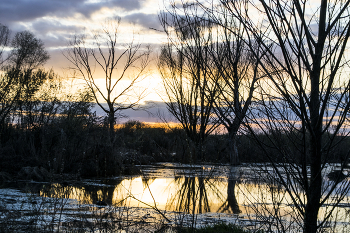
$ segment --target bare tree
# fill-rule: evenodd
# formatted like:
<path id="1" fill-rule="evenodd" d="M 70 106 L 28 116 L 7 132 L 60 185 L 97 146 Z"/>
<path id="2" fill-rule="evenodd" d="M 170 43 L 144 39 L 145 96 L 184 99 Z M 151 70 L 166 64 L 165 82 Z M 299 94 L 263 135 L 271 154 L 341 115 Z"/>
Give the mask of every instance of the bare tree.
<path id="1" fill-rule="evenodd" d="M 183 5 L 183 9 L 178 9 L 173 3 L 173 8 L 169 10 L 168 14 L 160 14 L 160 20 L 164 30 L 168 36 L 168 44 L 162 48 L 158 66 L 162 77 L 167 99 L 166 102 L 168 110 L 181 124 L 187 135 L 196 147 L 194 152 L 190 161 L 194 162 L 198 159 L 203 159 L 203 144 L 209 134 L 213 132 L 218 125 L 213 113 L 214 103 L 218 93 L 218 89 L 215 83 L 210 82 L 211 73 L 207 69 L 213 64 L 209 52 L 209 45 L 212 26 L 210 22 L 192 17 L 191 6 Z M 177 12 L 181 10 L 184 14 Z"/>
<path id="2" fill-rule="evenodd" d="M 222 0 L 221 4 L 229 11 L 230 15 L 240 21 L 246 32 L 245 44 L 250 47 L 251 54 L 257 58 L 261 57 L 251 45 L 250 41 L 258 41 L 266 51 L 266 56 L 258 59 L 261 69 L 267 77 L 261 87 L 260 94 L 261 111 L 251 112 L 249 130 L 259 140 L 256 130 L 252 125 L 258 126 L 260 130 L 268 139 L 267 143 L 257 140 L 265 154 L 272 163 L 276 175 L 267 173 L 268 177 L 272 178 L 288 192 L 290 202 L 295 206 L 295 212 L 294 219 L 299 221 L 304 232 L 318 232 L 325 225 L 338 205 L 349 191 L 349 181 L 343 181 L 339 184 L 343 175 L 344 161 L 332 181 L 322 177 L 334 168 L 328 164 L 336 147 L 345 138 L 349 136 L 348 122 L 350 83 L 346 73 L 349 68 L 349 60 L 347 55 L 350 26 L 349 1 L 338 0 L 334 1 L 323 0 L 318 4 L 307 1 L 262 0 L 258 1 L 242 0 L 243 1 Z M 206 5 L 201 6 L 217 20 L 222 16 L 222 9 L 213 5 Z M 277 149 L 277 154 L 273 156 L 267 152 L 267 146 Z M 235 28 L 227 28 L 233 32 Z M 324 204 L 331 207 L 325 209 Z"/>
<path id="3" fill-rule="evenodd" d="M 170 34 L 170 27 L 176 32 L 176 36 L 179 40 L 170 39 L 173 46 L 177 46 L 179 53 L 184 57 L 189 60 L 188 63 L 199 64 L 198 67 L 203 70 L 205 82 L 198 81 L 199 76 L 195 77 L 194 81 L 198 83 L 203 90 L 203 98 L 212 101 L 210 105 L 206 104 L 210 109 L 216 118 L 226 129 L 228 133 L 228 141 L 230 156 L 230 162 L 233 166 L 239 164 L 237 145 L 237 134 L 251 104 L 256 83 L 260 78 L 258 70 L 258 59 L 251 55 L 244 41 L 245 31 L 239 20 L 231 16 L 228 11 L 222 8 L 221 17 L 214 20 L 206 15 L 197 4 L 181 1 L 181 4 L 171 4 L 172 8 L 165 14 L 161 17 L 162 24 L 168 27 L 166 31 L 169 37 L 174 36 Z M 258 42 L 252 42 L 252 45 L 261 58 L 263 54 Z M 187 49 L 182 48 L 187 45 Z M 179 94 L 179 98 L 184 98 Z M 179 84 L 183 85 L 183 81 Z M 235 31 L 232 32 L 233 27 Z"/>
<path id="4" fill-rule="evenodd" d="M 64 55 L 70 61 L 72 65 L 71 69 L 76 72 L 75 74 L 83 78 L 85 82 L 93 94 L 95 101 L 108 116 L 109 129 L 113 132 L 116 119 L 116 114 L 122 110 L 134 108 L 138 105 L 143 96 L 143 92 L 140 94 L 132 93 L 136 83 L 141 79 L 145 72 L 149 61 L 150 51 L 148 47 L 142 49 L 141 44 L 135 44 L 134 38 L 130 38 L 131 41 L 124 46 L 120 41 L 118 35 L 118 29 L 120 22 L 120 17 L 106 23 L 101 31 L 94 32 L 91 39 L 87 35 L 77 36 L 70 42 L 70 47 Z M 97 79 L 102 77 L 104 81 L 104 87 L 98 86 Z M 102 102 L 106 102 L 108 107 L 102 106 Z M 126 85 L 122 84 L 125 80 L 129 83 Z M 93 41 L 92 44 L 88 44 L 90 39 Z M 120 46 L 124 48 L 119 50 Z"/>
<path id="5" fill-rule="evenodd" d="M 214 111 L 228 132 L 230 160 L 231 165 L 236 165 L 240 163 L 238 155 L 237 144 L 237 134 L 249 110 L 253 100 L 254 92 L 261 75 L 258 68 L 259 60 L 264 54 L 264 49 L 260 46 L 259 42 L 251 41 L 248 47 L 245 40 L 246 37 L 244 27 L 241 22 L 232 17 L 225 8 L 221 8 L 221 13 L 220 18 L 209 19 L 216 23 L 216 39 L 212 41 L 210 52 L 217 73 L 212 76 L 212 80 L 218 87 L 220 91 L 220 95 L 216 98 Z M 251 54 L 248 48 L 254 48 L 256 57 Z"/>

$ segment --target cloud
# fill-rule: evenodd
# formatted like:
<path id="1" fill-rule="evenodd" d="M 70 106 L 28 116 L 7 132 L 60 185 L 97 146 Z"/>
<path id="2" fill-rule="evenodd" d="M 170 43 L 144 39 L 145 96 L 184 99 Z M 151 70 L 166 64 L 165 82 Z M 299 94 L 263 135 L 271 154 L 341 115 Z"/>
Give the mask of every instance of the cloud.
<path id="1" fill-rule="evenodd" d="M 70 38 L 71 38 L 70 34 L 61 34 L 57 35 L 49 35 L 41 36 L 40 38 L 43 42 L 44 40 L 44 44 L 47 49 L 61 47 L 67 46 L 68 43 Z"/>
<path id="2" fill-rule="evenodd" d="M 139 9 L 141 8 L 143 1 L 137 0 L 113 0 L 115 1 L 110 1 L 114 6 L 122 8 L 129 11 Z"/>
<path id="3" fill-rule="evenodd" d="M 39 38 L 44 41 L 46 47 L 56 47 L 65 46 L 68 44 L 68 40 L 72 37 L 72 34 L 74 34 L 78 32 L 83 31 L 84 28 L 81 26 L 71 25 L 67 25 L 63 24 L 57 20 L 49 20 L 39 19 L 32 23 L 31 27 L 31 31 Z"/>
<path id="4" fill-rule="evenodd" d="M 61 0 L 57 1 L 47 0 L 2 0 L 0 6 L 0 23 L 9 27 L 14 33 L 20 31 L 27 30 L 31 31 L 39 38 L 45 42 L 45 46 L 53 47 L 62 46 L 66 44 L 71 35 L 83 31 L 83 26 L 76 26 L 84 24 L 78 21 L 84 20 L 85 23 L 92 19 L 92 15 L 105 9 L 128 12 L 141 9 L 146 0 Z M 65 25 L 68 21 L 69 25 Z"/>
<path id="5" fill-rule="evenodd" d="M 50 54 L 51 58 L 48 62 L 46 67 L 53 68 L 59 70 L 68 66 L 62 53 L 73 35 L 85 33 L 89 29 L 94 30 L 107 19 L 117 15 L 122 16 L 121 28 L 126 28 L 124 36 L 127 39 L 129 35 L 130 23 L 134 23 L 142 27 L 140 31 L 143 41 L 154 43 L 158 43 L 157 32 L 148 28 L 155 28 L 160 29 L 160 25 L 158 22 L 157 10 L 158 10 L 157 4 L 158 0 L 1 0 L 0 9 L 0 23 L 9 27 L 12 36 L 17 32 L 27 30 L 33 33 L 35 37 L 42 40 Z"/>
<path id="6" fill-rule="evenodd" d="M 32 1 L 24 0 L 19 0 L 15 1 L 11 0 L 2 0 L 2 4 L 0 6 L 1 17 L 1 21 L 5 21 L 4 23 L 22 22 L 26 22 L 42 17 L 56 14 L 58 12 L 65 10 L 67 14 L 71 13 L 73 9 L 75 9 L 77 5 L 83 4 L 84 0 L 77 0 L 73 1 L 65 0 L 58 1 L 36 0 L 30 0 Z"/>
<path id="7" fill-rule="evenodd" d="M 124 110 L 120 113 L 125 117 L 118 119 L 118 123 L 123 123 L 129 120 L 137 120 L 143 122 L 162 122 L 162 118 L 164 118 L 170 122 L 178 122 L 172 118 L 164 102 L 157 102 L 149 101 L 140 105 L 140 106 L 142 110 L 134 110 L 130 109 Z M 106 112 L 105 114 L 102 109 L 96 104 L 95 104 L 92 110 L 94 113 L 95 111 L 97 116 L 106 116 Z M 107 107 L 107 103 L 102 103 L 102 105 Z"/>
<path id="8" fill-rule="evenodd" d="M 33 23 L 32 24 L 32 29 L 37 32 L 41 34 L 46 34 L 50 32 L 59 33 L 63 33 L 61 32 L 68 33 L 74 33 L 74 32 L 82 30 L 84 28 L 73 25 L 65 25 L 61 23 L 57 20 L 44 20 L 40 19 L 42 20 L 38 20 Z"/>
<path id="9" fill-rule="evenodd" d="M 87 18 L 90 18 L 92 14 L 104 8 L 119 8 L 128 11 L 141 9 L 144 0 L 109 0 L 93 1 L 95 2 L 84 0 L 62 0 L 58 1 L 40 0 L 2 0 L 0 6 L 0 22 L 6 25 L 10 25 L 16 22 L 26 22 L 34 20 L 46 16 L 69 17 L 77 13 L 81 14 Z"/>
<path id="10" fill-rule="evenodd" d="M 137 13 L 133 13 L 135 14 L 130 14 L 124 17 L 123 16 L 123 21 L 128 21 L 126 22 L 134 23 L 143 27 L 149 29 L 149 28 L 160 29 L 161 26 L 157 14 L 153 14 Z"/>

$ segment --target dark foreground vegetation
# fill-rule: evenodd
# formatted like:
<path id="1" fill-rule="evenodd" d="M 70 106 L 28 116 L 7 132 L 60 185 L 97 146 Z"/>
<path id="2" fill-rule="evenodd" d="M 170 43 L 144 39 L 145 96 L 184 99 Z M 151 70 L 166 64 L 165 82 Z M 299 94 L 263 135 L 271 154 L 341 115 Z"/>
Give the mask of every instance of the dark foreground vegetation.
<path id="1" fill-rule="evenodd" d="M 192 230 L 194 229 L 182 228 L 178 229 L 178 231 L 176 232 L 183 233 L 188 233 L 192 232 L 199 233 L 248 233 L 251 231 L 244 230 L 244 229 L 233 224 L 228 224 L 220 223 L 214 225 L 205 227 L 198 229 Z"/>

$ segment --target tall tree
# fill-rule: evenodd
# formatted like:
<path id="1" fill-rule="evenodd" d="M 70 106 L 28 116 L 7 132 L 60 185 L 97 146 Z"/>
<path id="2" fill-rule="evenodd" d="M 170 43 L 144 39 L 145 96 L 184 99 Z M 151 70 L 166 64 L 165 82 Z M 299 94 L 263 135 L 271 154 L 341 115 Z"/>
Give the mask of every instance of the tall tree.
<path id="1" fill-rule="evenodd" d="M 118 29 L 120 22 L 120 17 L 106 23 L 102 29 L 94 32 L 92 38 L 89 38 L 88 35 L 77 36 L 70 42 L 70 47 L 65 54 L 66 58 L 70 61 L 72 65 L 71 69 L 76 72 L 75 75 L 82 77 L 92 93 L 96 102 L 100 107 L 108 116 L 109 129 L 113 132 L 116 119 L 116 115 L 122 110 L 135 108 L 143 97 L 143 93 L 139 94 L 133 92 L 136 84 L 142 77 L 145 73 L 149 60 L 150 51 L 149 48 L 142 48 L 140 43 L 135 45 L 134 38 L 130 38 L 130 42 L 126 44 L 121 43 L 118 34 Z M 104 86 L 100 86 L 97 81 L 100 78 L 104 80 Z M 107 107 L 101 104 L 107 102 Z M 89 44 L 90 39 L 94 42 Z M 126 86 L 123 82 L 127 82 Z"/>
<path id="2" fill-rule="evenodd" d="M 169 10 L 168 14 L 161 14 L 160 19 L 162 26 L 168 37 L 168 43 L 163 48 L 159 60 L 158 66 L 162 77 L 167 99 L 166 102 L 169 112 L 180 122 L 182 127 L 191 141 L 195 143 L 195 149 L 191 156 L 190 161 L 193 162 L 203 159 L 203 144 L 209 134 L 213 132 L 218 125 L 213 113 L 214 103 L 218 93 L 218 89 L 215 83 L 209 82 L 213 71 L 209 71 L 208 67 L 212 68 L 213 62 L 210 56 L 209 51 L 211 39 L 211 32 L 213 25 L 208 21 L 204 21 L 199 18 L 192 17 L 192 6 L 184 4 L 180 10 L 175 6 Z"/>
<path id="3" fill-rule="evenodd" d="M 259 79 L 258 61 L 261 57 L 263 53 L 263 49 L 259 46 L 259 42 L 252 42 L 251 46 L 255 48 L 257 54 L 259 54 L 259 58 L 250 55 L 249 48 L 244 41 L 246 31 L 240 21 L 231 16 L 227 10 L 223 6 L 220 18 L 213 19 L 213 15 L 209 15 L 202 11 L 199 4 L 185 2 L 184 0 L 179 3 L 173 3 L 168 11 L 160 17 L 171 44 L 186 61 L 189 68 L 198 67 L 203 74 L 202 77 L 194 75 L 194 85 L 199 85 L 204 99 L 206 100 L 203 107 L 209 110 L 207 115 L 217 119 L 216 123 L 220 122 L 226 129 L 228 133 L 230 162 L 233 166 L 239 164 L 237 145 L 237 133 L 248 111 L 253 99 L 254 90 Z M 183 99 L 185 95 L 176 95 Z M 177 86 L 173 82 L 172 87 Z M 210 124 L 216 121 L 211 120 Z M 183 81 L 178 83 L 183 85 Z M 171 65 L 172 69 L 176 66 Z M 186 118 L 186 115 L 181 117 Z M 203 83 L 201 79 L 205 80 Z M 170 34 L 175 31 L 176 33 Z"/>
<path id="4" fill-rule="evenodd" d="M 347 54 L 350 31 L 350 1 L 344 0 L 327 1 L 323 0 L 318 4 L 310 1 L 261 0 L 257 1 L 249 0 L 234 1 L 230 0 L 221 0 L 221 4 L 235 18 L 241 22 L 246 32 L 246 45 L 250 46 L 249 41 L 259 41 L 266 50 L 266 56 L 259 60 L 259 64 L 266 77 L 265 82 L 261 87 L 261 110 L 258 116 L 257 111 L 251 113 L 251 120 L 269 139 L 269 146 L 277 148 L 279 158 L 284 160 L 283 166 L 277 167 L 276 157 L 266 154 L 272 163 L 276 176 L 270 176 L 287 191 L 290 200 L 295 207 L 295 219 L 300 220 L 304 232 L 317 232 L 330 219 L 335 208 L 349 191 L 349 181 L 344 181 L 340 184 L 342 171 L 345 163 L 343 163 L 334 182 L 324 179 L 323 175 L 332 168 L 327 165 L 330 161 L 335 148 L 349 133 L 347 126 L 348 122 L 350 82 L 346 74 L 349 61 Z M 213 15 L 213 19 L 220 18 L 221 10 L 212 4 L 210 8 L 203 4 L 203 9 Z M 320 209 L 326 203 L 333 207 L 325 209 L 321 214 Z M 250 132 L 258 138 L 254 128 L 250 124 Z M 254 48 L 250 47 L 251 54 L 259 58 Z M 266 145 L 258 140 L 262 149 L 266 152 Z M 259 15 L 260 19 L 254 16 Z"/>
<path id="5" fill-rule="evenodd" d="M 4 72 L 1 77 L 1 95 L 0 99 L 2 107 L 1 110 L 2 121 L 5 119 L 14 106 L 22 112 L 25 105 L 26 108 L 26 114 L 31 115 L 32 111 L 31 111 L 33 104 L 32 98 L 39 88 L 48 77 L 42 70 L 39 70 L 49 58 L 48 52 L 45 49 L 43 42 L 35 37 L 30 31 L 17 32 L 9 45 L 9 30 L 3 27 L 1 31 L 4 35 L 0 35 L 2 43 L 6 46 L 11 45 L 11 50 L 2 67 Z"/>
<path id="6" fill-rule="evenodd" d="M 38 101 L 34 100 L 34 95 L 48 78 L 53 76 L 48 75 L 49 73 L 40 70 L 50 57 L 42 41 L 34 36 L 34 34 L 28 31 L 23 31 L 15 34 L 15 35 L 11 42 L 12 49 L 9 56 L 8 63 L 8 69 L 11 70 L 8 74 L 14 75 L 18 82 L 18 87 L 20 90 L 16 103 L 16 107 L 20 112 L 21 117 L 27 118 L 29 121 L 23 125 L 33 125 L 33 111 L 34 105 L 38 105 Z M 22 114 L 24 110 L 25 114 Z"/>
<path id="7" fill-rule="evenodd" d="M 212 76 L 212 80 L 218 87 L 220 93 L 215 100 L 215 106 L 214 111 L 221 123 L 226 129 L 228 133 L 229 156 L 231 165 L 236 165 L 240 163 L 238 155 L 237 142 L 237 135 L 239 130 L 249 111 L 254 98 L 254 92 L 262 75 L 259 69 L 259 60 L 264 54 L 264 50 L 258 41 L 250 41 L 248 46 L 245 40 L 246 36 L 246 32 L 241 22 L 230 15 L 226 9 L 222 6 L 220 17 L 210 19 L 216 26 L 216 38 L 211 43 L 210 54 L 214 62 L 215 72 Z M 249 48 L 254 48 L 256 57 L 252 55 Z"/>

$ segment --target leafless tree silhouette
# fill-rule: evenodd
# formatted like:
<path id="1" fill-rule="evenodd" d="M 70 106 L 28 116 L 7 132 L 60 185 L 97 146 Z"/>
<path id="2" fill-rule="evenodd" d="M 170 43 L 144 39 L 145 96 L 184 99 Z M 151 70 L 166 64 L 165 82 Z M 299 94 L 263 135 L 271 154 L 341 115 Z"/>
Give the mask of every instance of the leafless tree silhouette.
<path id="1" fill-rule="evenodd" d="M 88 35 L 76 36 L 70 43 L 70 48 L 66 51 L 65 55 L 72 65 L 71 69 L 76 72 L 75 75 L 82 77 L 93 94 L 95 101 L 108 116 L 109 129 L 113 132 L 116 119 L 116 114 L 123 110 L 137 107 L 144 94 L 144 90 L 140 93 L 133 92 L 135 88 L 135 84 L 140 81 L 145 73 L 149 60 L 150 51 L 148 47 L 142 48 L 141 44 L 135 44 L 133 37 L 127 45 L 121 43 L 118 34 L 118 29 L 120 22 L 120 18 L 115 18 L 117 19 L 106 22 L 101 31 L 94 32 L 92 37 L 88 39 Z M 102 77 L 104 81 L 104 87 L 98 86 L 97 79 Z M 107 102 L 108 108 L 101 104 L 102 102 Z M 127 81 L 129 84 L 123 84 L 123 81 Z M 92 38 L 92 45 L 88 42 Z M 118 49 L 121 45 L 123 49 Z M 101 75 L 96 71 L 101 71 Z"/>
<path id="2" fill-rule="evenodd" d="M 158 67 L 162 77 L 166 93 L 166 100 L 167 107 L 170 112 L 181 124 L 190 140 L 195 143 L 195 152 L 191 154 L 191 161 L 194 162 L 198 159 L 202 160 L 203 144 L 209 134 L 213 132 L 218 125 L 218 122 L 213 113 L 214 102 L 219 92 L 216 84 L 210 81 L 212 73 L 207 69 L 213 65 L 209 50 L 211 39 L 210 32 L 212 28 L 212 24 L 208 21 L 204 21 L 198 18 L 193 18 L 191 13 L 188 12 L 187 6 L 184 6 L 185 14 L 181 16 L 177 11 L 178 9 L 174 6 L 168 13 L 160 14 L 160 20 L 164 30 L 168 37 L 168 43 L 162 49 L 159 59 Z"/>
<path id="3" fill-rule="evenodd" d="M 230 15 L 228 11 L 223 7 L 222 8 L 220 23 L 217 23 L 218 17 L 214 20 L 201 10 L 198 4 L 181 1 L 181 3 L 172 3 L 170 9 L 160 17 L 163 26 L 168 35 L 172 48 L 176 47 L 177 53 L 181 55 L 181 63 L 185 58 L 188 65 L 192 68 L 196 64 L 197 69 L 202 69 L 203 77 L 193 75 L 193 86 L 199 85 L 202 90 L 203 96 L 206 101 L 205 105 L 206 109 L 211 111 L 217 122 L 222 124 L 226 129 L 228 133 L 230 160 L 231 164 L 235 165 L 239 164 L 237 145 L 237 134 L 244 119 L 253 100 L 253 94 L 260 76 L 258 65 L 258 61 L 264 54 L 259 42 L 251 42 L 250 46 L 254 47 L 258 57 L 252 56 L 249 51 L 249 47 L 245 44 L 244 40 L 246 32 L 241 22 Z M 167 83 L 167 90 L 173 88 L 177 85 L 174 83 Z M 184 94 L 176 96 L 177 99 L 184 99 Z M 170 65 L 170 59 L 165 59 L 163 54 L 163 61 L 168 60 Z M 176 117 L 181 119 L 186 118 L 183 114 L 181 117 Z M 179 83 L 182 89 L 184 81 Z M 180 72 L 184 73 L 184 68 L 182 67 Z M 192 93 L 193 90 L 187 92 Z M 169 66 L 174 68 L 174 65 Z"/>
<path id="4" fill-rule="evenodd" d="M 251 41 L 256 41 L 260 43 L 267 55 L 258 60 L 260 69 L 266 77 L 259 90 L 260 98 L 260 108 L 251 112 L 248 127 L 250 132 L 261 146 L 262 150 L 266 152 L 267 146 L 277 149 L 276 155 L 272 156 L 266 153 L 274 169 L 274 174 L 267 173 L 268 177 L 273 179 L 287 191 L 291 204 L 295 206 L 294 210 L 296 218 L 304 232 L 317 232 L 331 218 L 332 214 L 349 190 L 349 181 L 345 180 L 340 183 L 341 175 L 337 176 L 336 181 L 331 181 L 322 177 L 334 168 L 328 165 L 336 148 L 349 133 L 348 122 L 350 83 L 347 76 L 349 61 L 347 54 L 350 29 L 349 1 L 338 0 L 334 1 L 323 0 L 318 4 L 307 1 L 261 0 L 257 1 L 243 0 L 239 1 L 227 0 L 222 0 L 220 6 L 216 5 L 211 1 L 204 4 L 199 3 L 206 12 L 212 16 L 212 20 L 223 26 L 221 17 L 226 17 L 222 9 L 229 12 L 229 16 L 234 18 L 240 22 L 246 35 L 244 42 L 250 49 L 251 55 L 259 59 L 260 55 L 252 45 Z M 269 138 L 268 143 L 260 141 L 256 129 L 252 125 L 257 126 L 260 132 Z M 345 162 L 338 168 L 343 171 Z M 326 204 L 331 207 L 320 210 Z M 236 29 L 227 27 L 234 33 Z M 349 152 L 345 157 L 344 162 L 349 157 Z"/>

